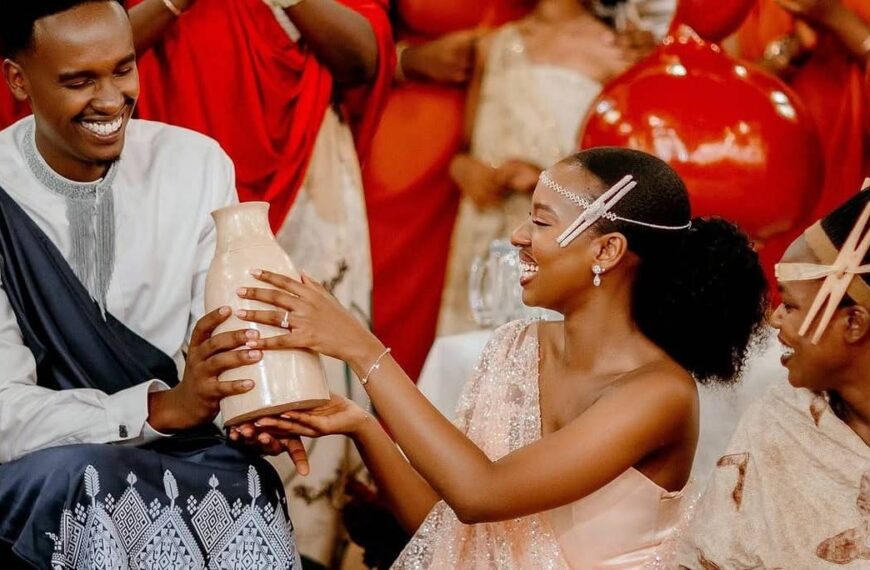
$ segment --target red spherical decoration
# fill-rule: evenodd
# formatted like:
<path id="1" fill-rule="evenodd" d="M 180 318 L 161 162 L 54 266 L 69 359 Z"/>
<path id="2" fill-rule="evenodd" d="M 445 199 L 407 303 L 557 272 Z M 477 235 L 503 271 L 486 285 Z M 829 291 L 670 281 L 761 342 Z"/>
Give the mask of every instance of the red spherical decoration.
<path id="1" fill-rule="evenodd" d="M 799 228 L 818 198 L 823 178 L 823 157 L 815 123 L 796 96 L 781 80 L 751 65 L 731 59 L 718 46 L 704 42 L 688 28 L 681 28 L 675 36 L 669 36 L 655 53 L 607 86 L 593 105 L 580 133 L 580 147 L 621 146 L 647 151 L 667 161 L 680 174 L 688 187 L 694 216 L 719 215 L 736 222 L 755 239 L 765 242 Z"/>
<path id="2" fill-rule="evenodd" d="M 702 39 L 718 42 L 735 32 L 745 19 L 757 0 L 679 0 L 671 29 L 676 31 L 680 25 L 686 25 L 692 28 Z"/>

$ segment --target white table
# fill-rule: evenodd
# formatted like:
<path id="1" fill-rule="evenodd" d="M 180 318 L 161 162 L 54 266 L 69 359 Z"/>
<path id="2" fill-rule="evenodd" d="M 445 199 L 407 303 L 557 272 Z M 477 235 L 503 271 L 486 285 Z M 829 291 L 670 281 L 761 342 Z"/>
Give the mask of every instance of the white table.
<path id="1" fill-rule="evenodd" d="M 745 409 L 774 383 L 786 381 L 786 373 L 779 361 L 781 351 L 775 336 L 771 335 L 767 342 L 753 355 L 741 383 L 734 387 L 700 387 L 701 411 L 701 424 L 698 448 L 693 469 L 694 478 L 702 488 L 727 445 L 739 419 Z M 484 330 L 438 338 L 431 349 L 418 382 L 419 389 L 444 415 L 452 419 L 459 396 L 464 385 L 471 376 L 478 359 L 492 331 Z"/>

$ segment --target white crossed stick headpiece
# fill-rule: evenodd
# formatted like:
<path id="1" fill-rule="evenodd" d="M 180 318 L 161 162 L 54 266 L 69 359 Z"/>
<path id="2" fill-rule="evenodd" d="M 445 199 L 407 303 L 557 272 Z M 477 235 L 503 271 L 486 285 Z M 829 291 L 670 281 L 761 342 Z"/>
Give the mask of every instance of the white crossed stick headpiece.
<path id="1" fill-rule="evenodd" d="M 637 182 L 631 174 L 625 176 L 591 203 L 586 199 L 568 190 L 553 180 L 547 173 L 543 172 L 540 177 L 541 182 L 546 186 L 568 200 L 580 206 L 582 210 L 580 214 L 556 240 L 562 248 L 567 247 L 572 241 L 602 218 L 612 221 L 619 221 L 659 230 L 685 230 L 691 228 L 691 220 L 682 226 L 668 226 L 649 223 L 623 217 L 615 214 L 612 210 L 618 202 L 637 186 Z"/>
<path id="2" fill-rule="evenodd" d="M 817 345 L 830 323 L 836 311 L 853 282 L 858 275 L 870 273 L 870 265 L 860 265 L 870 248 L 870 204 L 867 204 L 854 225 L 852 230 L 838 253 L 835 261 L 830 265 L 802 263 L 781 263 L 776 265 L 775 272 L 777 279 L 782 282 L 825 279 L 814 300 L 799 330 L 800 336 L 806 336 L 812 324 L 821 312 L 821 316 L 812 338 L 812 343 Z M 807 236 L 812 232 L 823 232 L 818 222 L 807 231 Z M 870 190 L 870 177 L 865 182 L 862 191 Z"/>

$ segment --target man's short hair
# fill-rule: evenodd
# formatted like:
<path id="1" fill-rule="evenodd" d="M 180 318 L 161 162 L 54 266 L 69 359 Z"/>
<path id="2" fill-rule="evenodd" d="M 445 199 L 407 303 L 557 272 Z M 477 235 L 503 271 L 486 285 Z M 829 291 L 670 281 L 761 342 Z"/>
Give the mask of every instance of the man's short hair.
<path id="1" fill-rule="evenodd" d="M 9 6 L 4 7 L 2 16 L 0 16 L 0 55 L 6 58 L 12 58 L 32 48 L 35 23 L 40 19 L 69 10 L 83 4 L 95 2 L 120 2 L 120 0 L 13 0 L 8 2 Z"/>

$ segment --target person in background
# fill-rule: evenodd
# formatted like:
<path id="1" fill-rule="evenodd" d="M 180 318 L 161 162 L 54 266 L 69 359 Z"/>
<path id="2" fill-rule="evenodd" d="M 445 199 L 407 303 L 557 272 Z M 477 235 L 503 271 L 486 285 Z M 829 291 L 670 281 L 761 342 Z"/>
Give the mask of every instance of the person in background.
<path id="1" fill-rule="evenodd" d="M 518 18 L 530 8 L 530 0 L 397 0 L 394 5 L 398 58 L 396 82 L 363 172 L 370 229 L 374 279 L 373 302 L 373 329 L 394 348 L 395 355 L 413 379 L 417 379 L 435 335 L 451 237 L 460 193 L 451 180 L 448 170 L 452 157 L 462 148 L 466 89 L 474 68 L 475 43 L 485 30 Z"/>
<path id="2" fill-rule="evenodd" d="M 816 121 L 823 145 L 826 168 L 825 182 L 810 220 L 818 218 L 851 195 L 870 170 L 870 132 L 866 127 L 870 110 L 866 106 L 864 75 L 870 53 L 870 3 L 863 0 L 759 0 L 731 44 L 741 57 L 761 63 L 769 69 L 781 75 L 796 90 Z M 786 244 L 796 236 L 788 236 Z"/>
<path id="3" fill-rule="evenodd" d="M 476 328 L 470 309 L 468 292 L 470 267 L 475 257 L 484 256 L 492 240 L 508 238 L 510 233 L 527 215 L 540 172 L 576 149 L 578 130 L 587 111 L 605 83 L 623 72 L 653 47 L 655 41 L 651 34 L 632 33 L 619 35 L 594 15 L 592 4 L 579 0 L 539 0 L 528 15 L 485 36 L 478 44 L 475 72 L 471 83 L 466 113 L 468 150 L 454 157 L 449 173 L 463 196 L 450 248 L 450 258 L 439 318 L 438 335 L 452 334 Z"/>

